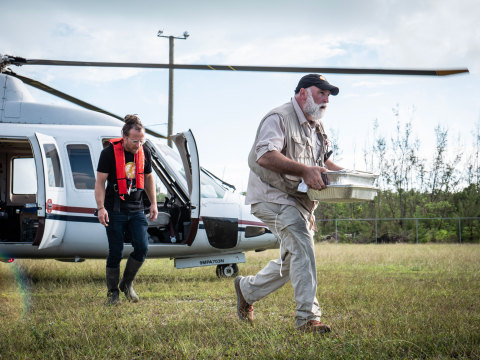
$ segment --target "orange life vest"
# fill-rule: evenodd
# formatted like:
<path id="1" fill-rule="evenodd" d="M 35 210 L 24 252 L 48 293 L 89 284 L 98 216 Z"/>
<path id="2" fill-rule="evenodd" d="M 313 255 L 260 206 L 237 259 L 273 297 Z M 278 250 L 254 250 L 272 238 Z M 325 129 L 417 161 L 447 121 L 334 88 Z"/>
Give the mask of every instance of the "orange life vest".
<path id="1" fill-rule="evenodd" d="M 115 159 L 116 168 L 117 182 L 119 195 L 123 200 L 123 196 L 127 193 L 127 184 L 125 170 L 125 157 L 123 143 L 123 138 L 116 138 L 109 141 L 113 146 Z M 138 189 L 144 189 L 144 155 L 143 146 L 140 146 L 139 150 L 134 156 L 135 171 L 136 187 Z"/>

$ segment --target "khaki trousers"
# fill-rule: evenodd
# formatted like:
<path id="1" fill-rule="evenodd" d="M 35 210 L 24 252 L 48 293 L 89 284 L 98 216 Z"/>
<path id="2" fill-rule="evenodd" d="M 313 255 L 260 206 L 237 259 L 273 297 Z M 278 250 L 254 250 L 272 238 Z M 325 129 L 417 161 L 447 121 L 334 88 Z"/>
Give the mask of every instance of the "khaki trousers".
<path id="1" fill-rule="evenodd" d="M 313 236 L 313 232 L 308 229 L 308 222 L 302 215 L 297 208 L 291 205 L 283 205 L 271 203 L 258 203 L 251 206 L 251 212 L 265 223 L 280 242 L 280 258 L 269 262 L 265 267 L 254 276 L 243 277 L 240 283 L 240 288 L 245 299 L 249 304 L 253 304 L 281 287 L 290 280 L 293 286 L 296 308 L 295 327 L 301 326 L 309 320 L 320 320 L 321 312 L 316 296 L 317 283 Z"/>

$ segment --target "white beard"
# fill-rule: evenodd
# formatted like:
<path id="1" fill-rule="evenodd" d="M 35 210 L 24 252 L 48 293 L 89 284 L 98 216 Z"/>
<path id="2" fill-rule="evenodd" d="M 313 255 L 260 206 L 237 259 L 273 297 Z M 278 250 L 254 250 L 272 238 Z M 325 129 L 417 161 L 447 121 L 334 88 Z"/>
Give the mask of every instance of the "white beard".
<path id="1" fill-rule="evenodd" d="M 304 112 L 314 120 L 318 120 L 322 118 L 324 116 L 326 108 L 326 103 L 321 103 L 319 104 L 315 103 L 310 89 L 306 89 L 308 94 L 307 99 L 304 105 Z"/>

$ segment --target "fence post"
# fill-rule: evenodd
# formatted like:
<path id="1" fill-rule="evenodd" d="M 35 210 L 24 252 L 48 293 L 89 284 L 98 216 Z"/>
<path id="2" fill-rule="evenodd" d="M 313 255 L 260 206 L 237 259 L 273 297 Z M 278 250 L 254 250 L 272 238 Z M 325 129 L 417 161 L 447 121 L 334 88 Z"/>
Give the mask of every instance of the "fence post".
<path id="1" fill-rule="evenodd" d="M 462 236 L 461 231 L 462 233 L 461 226 L 461 218 L 458 218 L 459 236 L 459 242 L 461 245 L 462 241 Z"/>
<path id="2" fill-rule="evenodd" d="M 418 244 L 418 219 L 416 219 L 416 244 Z"/>
<path id="3" fill-rule="evenodd" d="M 336 243 L 338 243 L 338 234 L 337 223 L 337 219 L 335 219 L 335 233 Z"/>

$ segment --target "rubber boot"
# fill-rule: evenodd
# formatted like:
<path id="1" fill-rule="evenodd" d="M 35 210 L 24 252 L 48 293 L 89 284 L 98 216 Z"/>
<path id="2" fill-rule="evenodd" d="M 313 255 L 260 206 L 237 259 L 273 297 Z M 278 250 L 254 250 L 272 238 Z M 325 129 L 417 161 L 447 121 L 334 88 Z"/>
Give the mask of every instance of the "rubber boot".
<path id="1" fill-rule="evenodd" d="M 139 298 L 135 292 L 132 285 L 136 275 L 143 263 L 136 260 L 130 256 L 127 261 L 127 263 L 124 271 L 123 278 L 120 283 L 119 287 L 121 291 L 125 293 L 126 298 L 130 301 L 134 302 L 138 302 Z"/>
<path id="2" fill-rule="evenodd" d="M 106 280 L 108 292 L 107 293 L 107 304 L 111 305 L 115 305 L 119 303 L 119 292 L 118 285 L 120 273 L 120 268 L 112 268 L 106 267 Z"/>

